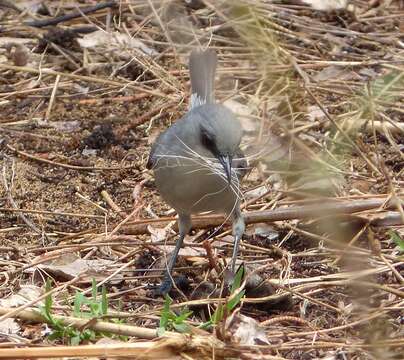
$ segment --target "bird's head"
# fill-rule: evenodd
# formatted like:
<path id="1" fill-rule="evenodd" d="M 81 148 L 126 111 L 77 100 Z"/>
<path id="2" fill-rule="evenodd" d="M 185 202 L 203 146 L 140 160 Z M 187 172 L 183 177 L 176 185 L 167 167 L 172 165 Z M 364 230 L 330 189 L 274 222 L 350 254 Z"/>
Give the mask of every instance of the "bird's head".
<path id="1" fill-rule="evenodd" d="M 216 159 L 220 162 L 223 167 L 225 173 L 229 184 L 231 183 L 232 165 L 232 161 L 239 149 L 239 147 L 242 137 L 242 128 L 239 121 L 230 110 L 223 106 L 217 105 L 207 106 L 203 114 L 203 120 L 200 124 L 200 140 L 202 145 L 213 154 Z"/>

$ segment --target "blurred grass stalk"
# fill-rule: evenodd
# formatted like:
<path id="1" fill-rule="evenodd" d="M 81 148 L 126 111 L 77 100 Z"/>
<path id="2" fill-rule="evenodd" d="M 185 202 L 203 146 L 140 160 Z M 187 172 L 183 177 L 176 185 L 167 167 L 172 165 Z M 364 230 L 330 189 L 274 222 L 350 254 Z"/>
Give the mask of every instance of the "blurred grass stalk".
<path id="1" fill-rule="evenodd" d="M 274 115 L 264 114 L 264 119 L 269 119 L 268 128 L 278 125 L 284 134 L 290 138 L 297 150 L 305 152 L 304 161 L 298 153 L 291 158 L 288 167 L 292 174 L 287 181 L 298 190 L 304 183 L 317 182 L 313 179 L 330 179 L 329 185 L 338 185 L 321 195 L 335 196 L 334 190 L 343 190 L 336 178 L 342 179 L 342 174 L 349 175 L 349 166 L 354 150 L 345 140 L 340 131 L 342 129 L 354 141 L 360 130 L 370 122 L 374 141 L 373 153 L 378 154 L 377 132 L 384 136 L 397 151 L 399 149 L 392 133 L 400 133 L 400 126 L 389 117 L 386 104 L 393 106 L 402 94 L 404 74 L 393 70 L 367 84 L 363 90 L 353 94 L 344 113 L 337 117 L 341 128 L 330 127 L 328 138 L 323 142 L 321 151 L 313 154 L 293 132 L 295 121 L 305 119 L 305 108 L 308 103 L 307 92 L 301 87 L 296 79 L 293 64 L 294 58 L 283 46 L 277 34 L 278 26 L 270 17 L 256 6 L 240 1 L 226 1 L 226 7 L 235 30 L 253 53 L 252 57 L 257 64 L 262 74 L 262 80 L 259 87 L 261 102 L 275 97 L 282 99 Z M 346 254 L 346 244 L 355 242 L 362 237 L 369 238 L 373 231 L 366 226 L 358 228 L 346 221 L 336 218 L 332 219 L 332 214 L 326 214 L 326 221 L 317 220 L 317 226 L 309 230 L 336 239 L 341 243 L 342 254 L 345 258 L 340 266 L 353 270 L 361 270 L 365 267 L 370 267 L 374 259 Z M 389 337 L 390 327 L 385 318 L 381 316 L 371 324 L 362 328 L 359 335 L 368 342 L 373 343 Z M 356 287 L 351 293 L 355 311 L 360 316 L 376 309 L 373 300 L 374 291 Z M 375 356 L 391 354 L 388 348 L 381 349 L 376 347 L 373 351 Z M 272 70 L 280 67 L 277 65 L 290 65 L 290 70 L 281 72 Z"/>

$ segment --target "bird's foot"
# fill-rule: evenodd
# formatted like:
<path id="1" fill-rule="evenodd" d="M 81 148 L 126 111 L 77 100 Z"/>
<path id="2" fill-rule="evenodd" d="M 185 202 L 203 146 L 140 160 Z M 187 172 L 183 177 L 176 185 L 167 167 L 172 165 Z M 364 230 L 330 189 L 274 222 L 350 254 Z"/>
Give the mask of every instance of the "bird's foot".
<path id="1" fill-rule="evenodd" d="M 174 285 L 170 276 L 166 275 L 163 280 L 159 287 L 154 291 L 154 295 L 157 296 L 164 296 L 169 293 L 173 296 L 177 296 L 175 295 L 179 292 L 173 290 Z M 178 275 L 173 278 L 173 280 L 175 283 L 175 288 L 181 292 L 182 291 L 186 291 L 186 292 L 190 290 L 190 282 L 188 278 L 182 275 Z"/>
<path id="2" fill-rule="evenodd" d="M 158 296 L 163 296 L 163 297 L 169 293 L 172 289 L 173 286 L 171 278 L 169 276 L 165 276 L 162 282 L 158 288 L 156 289 L 155 294 Z"/>

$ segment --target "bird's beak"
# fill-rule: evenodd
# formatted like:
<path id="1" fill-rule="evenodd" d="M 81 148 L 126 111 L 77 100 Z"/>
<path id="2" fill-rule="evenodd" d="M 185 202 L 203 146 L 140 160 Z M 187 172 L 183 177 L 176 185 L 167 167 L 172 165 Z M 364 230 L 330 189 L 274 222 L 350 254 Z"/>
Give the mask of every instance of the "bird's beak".
<path id="1" fill-rule="evenodd" d="M 219 160 L 224 169 L 229 185 L 231 184 L 231 179 L 232 163 L 232 159 L 231 157 L 227 155 L 223 155 L 218 157 Z"/>

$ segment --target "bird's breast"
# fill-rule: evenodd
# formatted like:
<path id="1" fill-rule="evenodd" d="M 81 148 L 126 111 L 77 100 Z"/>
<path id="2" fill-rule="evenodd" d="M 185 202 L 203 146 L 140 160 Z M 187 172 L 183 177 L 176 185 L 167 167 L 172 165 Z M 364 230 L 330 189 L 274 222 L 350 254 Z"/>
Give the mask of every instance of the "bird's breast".
<path id="1" fill-rule="evenodd" d="M 164 200 L 175 209 L 179 213 L 189 214 L 210 211 L 229 213 L 233 210 L 238 203 L 241 197 L 239 181 L 235 171 L 233 171 L 231 184 L 228 183 L 225 173 L 218 162 L 198 157 L 191 158 L 171 157 L 166 157 L 162 156 L 156 163 L 154 168 L 156 184 L 159 191 Z"/>

